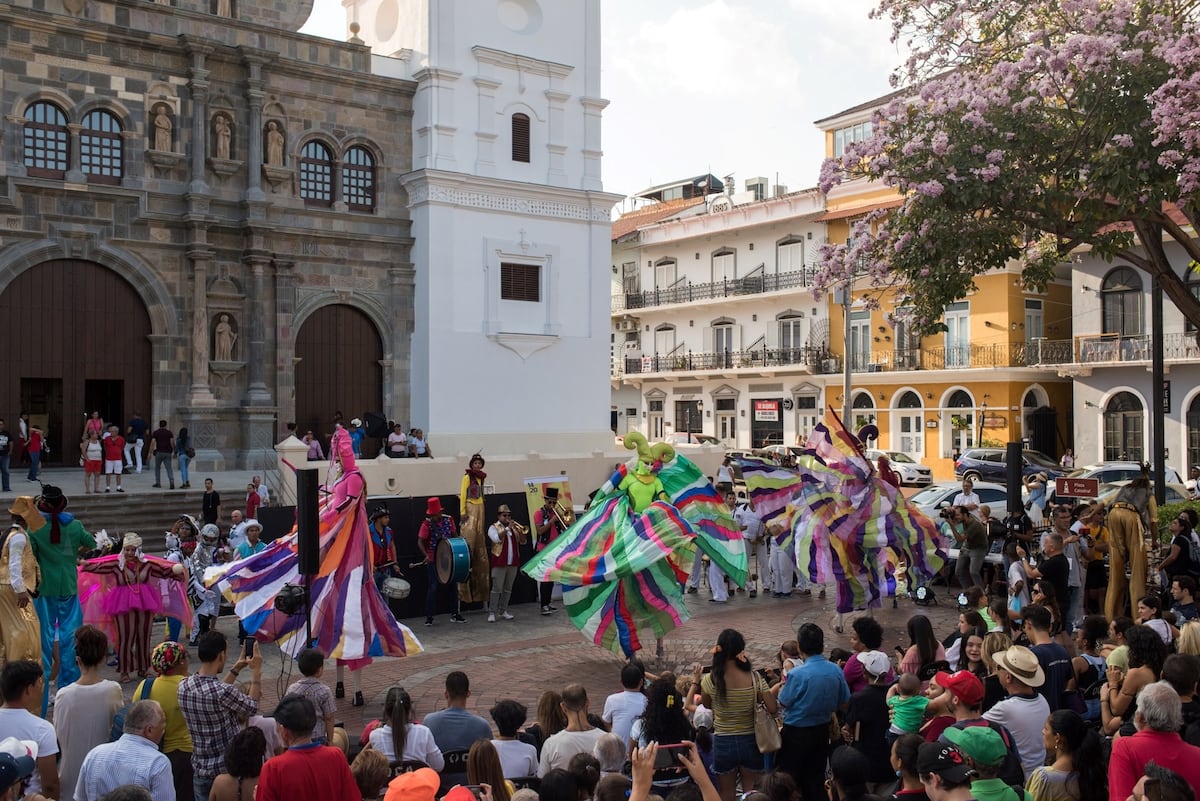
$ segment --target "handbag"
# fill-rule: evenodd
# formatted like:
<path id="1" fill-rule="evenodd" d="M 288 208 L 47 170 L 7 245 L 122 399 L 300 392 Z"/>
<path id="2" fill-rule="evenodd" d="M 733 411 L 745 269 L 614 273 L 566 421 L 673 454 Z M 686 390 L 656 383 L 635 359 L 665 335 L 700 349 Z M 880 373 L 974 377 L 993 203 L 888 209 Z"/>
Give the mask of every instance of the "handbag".
<path id="1" fill-rule="evenodd" d="M 196 453 L 195 449 L 189 446 L 189 447 L 185 448 L 185 455 L 190 459 L 195 458 Z"/>
<path id="2" fill-rule="evenodd" d="M 761 689 L 757 694 L 755 704 L 754 730 L 756 743 L 761 754 L 773 753 L 780 750 L 782 744 L 779 718 L 767 710 L 762 700 Z"/>

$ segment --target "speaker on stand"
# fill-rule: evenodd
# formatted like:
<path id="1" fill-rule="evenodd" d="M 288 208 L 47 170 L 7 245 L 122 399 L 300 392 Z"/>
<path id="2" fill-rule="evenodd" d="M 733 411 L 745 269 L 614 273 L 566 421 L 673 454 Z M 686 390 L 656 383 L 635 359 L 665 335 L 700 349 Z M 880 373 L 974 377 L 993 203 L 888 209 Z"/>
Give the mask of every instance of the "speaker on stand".
<path id="1" fill-rule="evenodd" d="M 303 578 L 304 594 L 304 606 L 306 621 L 306 644 L 311 646 L 312 641 L 311 626 L 311 606 L 310 585 L 312 577 L 318 573 L 320 568 L 319 543 L 319 522 L 318 501 L 319 485 L 317 469 L 301 469 L 296 471 L 297 507 L 297 543 L 299 572 Z"/>

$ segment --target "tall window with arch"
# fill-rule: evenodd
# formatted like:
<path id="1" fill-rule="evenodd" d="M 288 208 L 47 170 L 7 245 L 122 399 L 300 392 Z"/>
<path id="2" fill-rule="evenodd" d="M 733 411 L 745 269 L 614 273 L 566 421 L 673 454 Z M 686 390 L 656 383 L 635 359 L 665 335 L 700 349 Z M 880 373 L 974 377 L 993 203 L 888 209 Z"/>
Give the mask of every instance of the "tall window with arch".
<path id="1" fill-rule="evenodd" d="M 897 424 L 898 440 L 893 444 L 898 445 L 897 449 L 918 459 L 924 455 L 923 428 L 923 405 L 920 397 L 916 392 L 906 391 L 898 400 Z"/>
<path id="2" fill-rule="evenodd" d="M 1187 457 L 1187 467 L 1189 471 L 1192 466 L 1200 466 L 1200 394 L 1192 399 L 1188 407 L 1186 415 Z"/>
<path id="3" fill-rule="evenodd" d="M 365 146 L 353 146 L 346 151 L 342 167 L 342 193 L 348 208 L 355 211 L 374 211 L 376 204 L 376 166 L 374 156 Z"/>
<path id="4" fill-rule="evenodd" d="M 856 432 L 864 426 L 876 422 L 875 403 L 870 393 L 865 391 L 855 395 L 852 404 L 852 416 L 853 420 L 852 433 Z"/>
<path id="5" fill-rule="evenodd" d="M 809 285 L 811 276 L 804 274 L 804 241 L 799 237 L 789 237 L 777 244 L 777 273 L 781 275 L 792 273 L 802 273 L 802 285 Z"/>
<path id="6" fill-rule="evenodd" d="M 1142 462 L 1144 458 L 1144 427 L 1145 415 L 1143 405 L 1136 395 L 1125 391 L 1116 394 L 1106 403 L 1103 414 L 1104 436 L 1104 461 L 1131 461 Z"/>
<path id="7" fill-rule="evenodd" d="M 950 450 L 955 453 L 960 453 L 975 445 L 975 426 L 974 403 L 970 395 L 964 390 L 956 390 L 950 397 L 947 403 L 949 412 Z"/>
<path id="8" fill-rule="evenodd" d="M 785 363 L 797 363 L 804 344 L 804 319 L 802 315 L 796 314 L 786 314 L 778 318 L 779 334 L 779 345 Z"/>
<path id="9" fill-rule="evenodd" d="M 305 144 L 301 152 L 300 163 L 300 195 L 307 205 L 328 207 L 332 206 L 334 198 L 333 181 L 334 169 L 333 156 L 330 148 L 321 142 L 313 140 Z"/>
<path id="10" fill-rule="evenodd" d="M 1116 334 L 1123 338 L 1141 336 L 1144 332 L 1143 299 L 1143 284 L 1140 275 L 1132 267 L 1122 266 L 1111 271 L 1105 276 L 1100 292 L 1103 334 Z"/>
<path id="11" fill-rule="evenodd" d="M 23 162 L 29 176 L 47 178 L 64 178 L 70 166 L 69 155 L 69 135 L 67 116 L 59 106 L 48 101 L 39 101 L 30 105 L 25 112 L 25 122 L 23 130 Z"/>
<path id="12" fill-rule="evenodd" d="M 119 119 L 109 111 L 98 109 L 86 114 L 83 119 L 80 137 L 80 168 L 91 183 L 119 184 L 122 177 L 123 164 L 121 127 Z"/>

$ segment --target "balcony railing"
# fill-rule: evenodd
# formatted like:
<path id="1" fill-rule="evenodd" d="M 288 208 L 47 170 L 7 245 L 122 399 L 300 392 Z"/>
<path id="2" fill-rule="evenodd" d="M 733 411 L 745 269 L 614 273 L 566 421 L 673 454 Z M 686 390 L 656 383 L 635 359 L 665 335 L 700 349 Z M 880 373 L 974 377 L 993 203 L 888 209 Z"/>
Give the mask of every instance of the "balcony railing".
<path id="1" fill-rule="evenodd" d="M 850 364 L 852 372 L 869 372 L 1014 367 L 1031 367 L 1072 363 L 1074 350 L 1072 341 L 1037 339 L 1029 342 L 905 349 L 850 354 Z"/>
<path id="2" fill-rule="evenodd" d="M 1123 337 L 1117 333 L 1076 337 L 1075 343 L 1077 356 L 1076 361 L 1081 364 L 1093 364 L 1138 361 L 1150 361 L 1153 351 L 1151 338 L 1147 335 Z M 1168 360 L 1200 359 L 1200 348 L 1194 333 L 1173 333 L 1162 336 L 1163 359 Z"/>
<path id="3" fill-rule="evenodd" d="M 671 355 L 650 355 L 638 357 L 627 357 L 624 361 L 624 374 L 669 372 L 676 371 L 705 371 L 784 366 L 807 366 L 814 372 L 835 372 L 840 363 L 823 348 L 805 347 L 801 348 L 763 348 L 754 350 L 688 353 Z"/>
<path id="4" fill-rule="evenodd" d="M 698 301 L 760 294 L 786 289 L 809 287 L 814 282 L 815 268 L 776 274 L 767 274 L 757 270 L 742 278 L 708 283 L 691 283 L 682 278 L 670 287 L 639 292 L 619 294 L 612 297 L 612 311 L 617 312 Z"/>

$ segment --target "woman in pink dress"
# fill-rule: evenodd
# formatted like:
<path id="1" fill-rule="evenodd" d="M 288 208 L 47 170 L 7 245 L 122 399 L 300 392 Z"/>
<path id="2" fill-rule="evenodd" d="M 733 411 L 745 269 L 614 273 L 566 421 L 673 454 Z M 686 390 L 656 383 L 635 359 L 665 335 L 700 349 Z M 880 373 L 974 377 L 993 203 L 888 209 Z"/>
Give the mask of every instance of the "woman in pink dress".
<path id="1" fill-rule="evenodd" d="M 164 599 L 172 594 L 186 596 L 183 566 L 161 559 L 143 556 L 140 552 L 142 537 L 130 531 L 123 538 L 121 554 L 84 561 L 79 569 L 87 573 L 100 574 L 103 578 L 103 588 L 98 588 L 98 608 L 115 626 L 117 645 L 118 667 L 121 682 L 129 682 L 132 671 L 144 678 L 149 670 L 151 628 L 156 614 L 171 611 L 165 608 Z M 93 615 L 97 604 L 85 603 L 85 620 Z"/>

